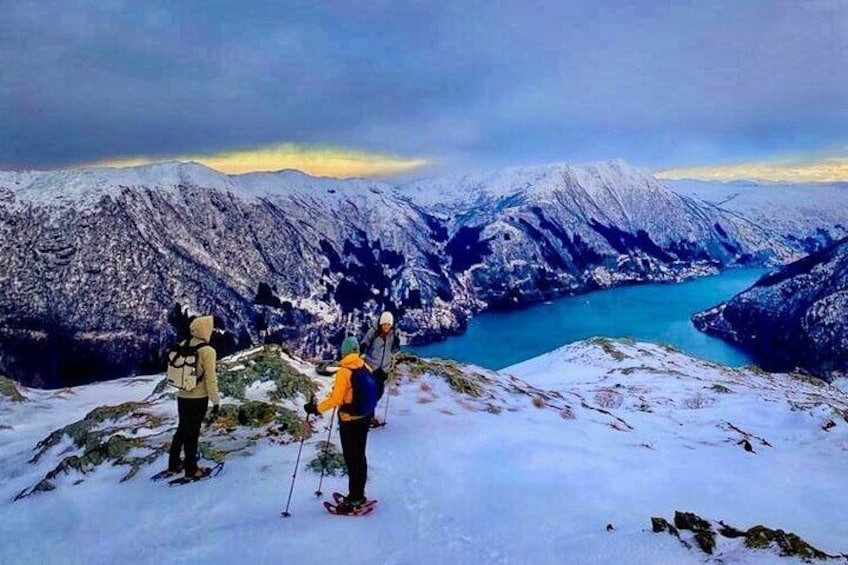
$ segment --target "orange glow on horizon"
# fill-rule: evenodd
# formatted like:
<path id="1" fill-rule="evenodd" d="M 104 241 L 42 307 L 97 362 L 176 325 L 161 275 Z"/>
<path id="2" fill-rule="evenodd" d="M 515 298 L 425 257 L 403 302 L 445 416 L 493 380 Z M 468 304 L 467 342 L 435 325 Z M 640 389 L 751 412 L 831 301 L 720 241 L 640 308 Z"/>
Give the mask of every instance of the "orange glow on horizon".
<path id="1" fill-rule="evenodd" d="M 333 147 L 321 147 L 299 146 L 292 144 L 280 144 L 261 148 L 220 153 L 211 155 L 185 155 L 161 158 L 134 157 L 110 159 L 80 165 L 87 167 L 129 167 L 169 161 L 194 161 L 227 174 L 240 174 L 252 172 L 267 172 L 288 169 L 296 169 L 313 176 L 323 176 L 339 178 L 356 177 L 377 177 L 405 173 L 422 167 L 430 163 L 424 158 L 412 158 L 406 159 Z"/>
<path id="2" fill-rule="evenodd" d="M 816 159 L 801 159 L 778 161 L 748 162 L 729 165 L 685 167 L 663 170 L 655 173 L 656 178 L 673 180 L 688 179 L 726 181 L 739 180 L 750 180 L 772 182 L 848 182 L 848 158 L 836 157 Z"/>

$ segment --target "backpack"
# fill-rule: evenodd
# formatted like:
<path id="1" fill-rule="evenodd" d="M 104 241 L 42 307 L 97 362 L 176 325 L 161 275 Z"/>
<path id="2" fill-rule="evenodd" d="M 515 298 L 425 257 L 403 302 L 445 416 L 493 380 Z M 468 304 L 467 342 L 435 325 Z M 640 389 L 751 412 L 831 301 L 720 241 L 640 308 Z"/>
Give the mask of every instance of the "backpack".
<path id="1" fill-rule="evenodd" d="M 362 367 L 352 370 L 351 380 L 351 384 L 353 391 L 353 399 L 351 403 L 344 404 L 339 411 L 355 416 L 369 416 L 373 414 L 378 401 L 376 380 L 371 372 L 364 364 Z"/>
<path id="2" fill-rule="evenodd" d="M 166 354 L 167 358 L 166 377 L 169 384 L 181 390 L 189 391 L 197 387 L 203 379 L 203 374 L 198 374 L 199 350 L 203 347 L 211 347 L 210 343 L 204 342 L 190 346 L 188 341 L 182 341 L 174 344 L 169 347 Z"/>

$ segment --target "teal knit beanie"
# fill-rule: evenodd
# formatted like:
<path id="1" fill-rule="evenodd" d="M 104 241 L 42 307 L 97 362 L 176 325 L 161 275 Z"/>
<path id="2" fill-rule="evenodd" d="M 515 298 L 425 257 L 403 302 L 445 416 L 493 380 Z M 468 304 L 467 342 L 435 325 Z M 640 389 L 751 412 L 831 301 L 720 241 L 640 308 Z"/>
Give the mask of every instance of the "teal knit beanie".
<path id="1" fill-rule="evenodd" d="M 341 348 L 341 356 L 344 357 L 351 353 L 359 353 L 359 342 L 355 336 L 347 336 L 343 341 Z"/>

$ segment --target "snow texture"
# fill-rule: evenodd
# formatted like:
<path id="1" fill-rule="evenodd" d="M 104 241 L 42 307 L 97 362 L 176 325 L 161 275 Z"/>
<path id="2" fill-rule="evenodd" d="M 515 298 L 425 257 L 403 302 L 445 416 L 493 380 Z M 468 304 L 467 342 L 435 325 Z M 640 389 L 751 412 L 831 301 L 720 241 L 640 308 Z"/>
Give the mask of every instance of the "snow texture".
<path id="1" fill-rule="evenodd" d="M 711 557 L 665 533 L 651 533 L 651 516 L 671 518 L 676 510 L 691 511 L 716 524 L 719 519 L 744 530 L 758 523 L 795 533 L 832 556 L 848 550 L 846 463 L 848 459 L 848 395 L 842 390 L 799 376 L 722 368 L 655 345 L 598 339 L 573 344 L 496 373 L 458 365 L 448 379 L 442 362 L 405 361 L 389 391 L 388 426 L 370 433 L 368 497 L 379 499 L 378 509 L 366 518 L 329 517 L 314 494 L 319 478 L 307 468 L 326 436 L 327 414 L 305 443 L 290 506 L 291 518 L 281 518 L 298 454 L 299 443 L 256 442 L 248 452 L 228 457 L 224 472 L 213 480 L 173 489 L 146 479 L 166 464 L 164 456 L 129 480 L 118 482 L 124 470 L 105 464 L 90 473 L 65 475 L 56 489 L 12 502 L 14 496 L 54 466 L 59 447 L 36 463 L 28 463 L 36 443 L 55 429 L 77 420 L 98 405 L 153 401 L 149 410 L 163 414 L 163 428 L 173 430 L 176 406 L 151 394 L 161 375 L 124 379 L 54 392 L 23 388 L 26 403 L 0 398 L 0 520 L 5 528 L 0 563 L 319 563 L 383 564 L 452 563 L 745 564 L 800 563 L 799 558 L 779 558 L 777 548 L 747 549 L 739 541 L 718 536 L 716 552 Z M 333 490 L 346 491 L 346 477 L 326 476 L 322 488 L 327 498 Z M 204 430 L 204 440 L 226 433 L 217 427 Z M 681 531 L 681 538 L 692 543 L 691 532 Z M 303 399 L 287 401 L 295 408 Z"/>

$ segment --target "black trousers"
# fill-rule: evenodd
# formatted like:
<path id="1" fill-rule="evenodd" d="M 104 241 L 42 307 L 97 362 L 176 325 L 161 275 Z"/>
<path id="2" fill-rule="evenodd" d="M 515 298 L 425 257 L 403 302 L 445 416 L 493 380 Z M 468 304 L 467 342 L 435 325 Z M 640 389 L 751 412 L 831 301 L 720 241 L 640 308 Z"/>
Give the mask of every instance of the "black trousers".
<path id="1" fill-rule="evenodd" d="M 388 375 L 382 368 L 378 368 L 373 371 L 373 375 L 375 379 L 376 383 L 376 388 L 378 402 L 381 399 L 384 393 L 386 380 L 387 382 Z"/>
<path id="2" fill-rule="evenodd" d="M 353 500 L 365 499 L 365 484 L 367 480 L 367 470 L 366 447 L 367 437 L 370 427 L 370 417 L 364 417 L 357 420 L 349 421 L 340 421 L 339 429 L 343 455 L 348 472 L 349 480 L 349 488 L 348 499 Z"/>
<path id="3" fill-rule="evenodd" d="M 178 469 L 180 462 L 180 453 L 184 448 L 184 468 L 186 476 L 194 475 L 198 469 L 197 462 L 197 454 L 200 431 L 203 420 L 206 413 L 209 401 L 208 397 L 198 398 L 178 398 L 178 427 L 171 444 L 169 456 L 169 469 Z"/>

